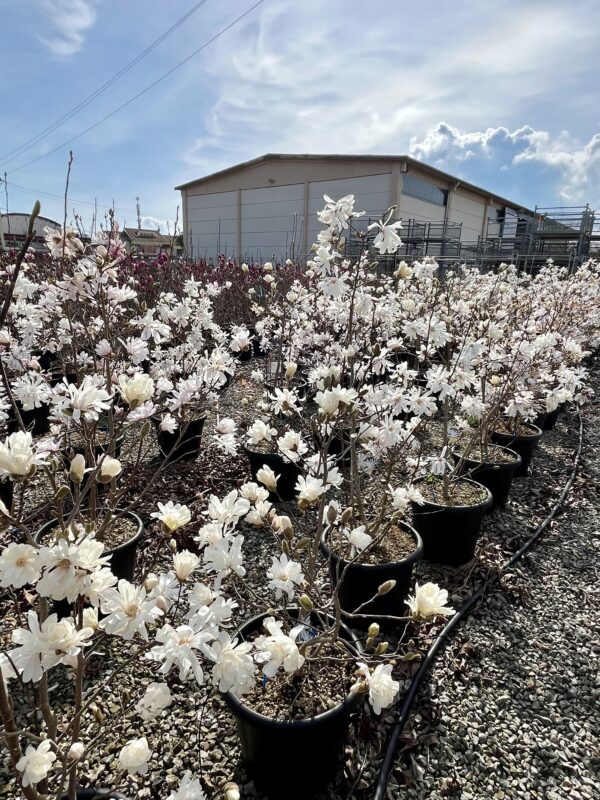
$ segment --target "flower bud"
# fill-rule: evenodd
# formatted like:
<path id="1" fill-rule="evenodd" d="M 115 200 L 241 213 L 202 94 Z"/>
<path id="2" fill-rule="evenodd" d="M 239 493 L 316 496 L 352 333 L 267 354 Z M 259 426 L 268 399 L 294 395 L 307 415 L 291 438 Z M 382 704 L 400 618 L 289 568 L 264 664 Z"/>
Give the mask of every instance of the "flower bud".
<path id="1" fill-rule="evenodd" d="M 380 596 L 384 595 L 388 593 L 394 589 L 396 585 L 396 580 L 388 580 L 379 586 L 377 594 Z"/>
<path id="2" fill-rule="evenodd" d="M 327 520 L 329 524 L 333 524 L 335 521 L 337 517 L 337 510 L 334 505 L 330 504 L 327 509 Z"/>
<path id="3" fill-rule="evenodd" d="M 149 573 L 146 578 L 144 582 L 144 587 L 147 592 L 152 591 L 158 584 L 158 578 L 155 573 Z"/>
<path id="4" fill-rule="evenodd" d="M 70 760 L 74 761 L 78 761 L 83 755 L 85 751 L 85 747 L 82 742 L 78 741 L 73 743 L 70 748 L 68 752 L 68 756 Z"/>
<path id="5" fill-rule="evenodd" d="M 351 507 L 347 507 L 342 514 L 341 519 L 341 524 L 346 526 L 351 519 L 353 515 L 353 508 Z"/>
<path id="6" fill-rule="evenodd" d="M 56 501 L 64 499 L 66 496 L 70 494 L 70 490 L 68 486 L 62 485 L 57 491 L 54 497 L 55 502 Z"/>
<path id="7" fill-rule="evenodd" d="M 165 599 L 162 595 L 159 595 L 156 599 L 155 604 L 157 608 L 164 612 L 168 611 L 167 610 L 167 603 Z"/>
<path id="8" fill-rule="evenodd" d="M 247 273 L 249 270 L 248 264 L 244 263 L 242 263 L 241 268 L 242 272 Z"/>
<path id="9" fill-rule="evenodd" d="M 109 483 L 112 479 L 117 477 L 121 473 L 122 469 L 121 462 L 117 459 L 109 456 L 105 456 L 102 461 L 98 472 L 96 478 L 98 482 L 104 484 Z"/>
<path id="10" fill-rule="evenodd" d="M 295 375 L 298 367 L 298 364 L 295 362 L 288 362 L 286 365 L 286 369 L 285 376 L 287 381 L 291 381 Z"/>
<path id="11" fill-rule="evenodd" d="M 95 720 L 99 725 L 102 725 L 104 721 L 104 716 L 102 712 L 97 705 L 93 704 L 90 709 Z"/>
<path id="12" fill-rule="evenodd" d="M 310 537 L 303 537 L 297 542 L 296 546 L 296 550 L 300 551 L 305 549 L 306 547 L 310 545 L 312 541 Z"/>
<path id="13" fill-rule="evenodd" d="M 83 479 L 85 471 L 85 459 L 82 454 L 78 454 L 71 460 L 69 471 L 69 476 L 73 482 L 80 483 Z"/>
<path id="14" fill-rule="evenodd" d="M 143 424 L 141 429 L 140 434 L 141 439 L 145 439 L 148 435 L 150 432 L 150 428 L 151 428 L 149 420 L 145 420 Z"/>
<path id="15" fill-rule="evenodd" d="M 305 611 L 310 612 L 314 609 L 314 605 L 311 599 L 306 594 L 300 595 L 299 602 L 300 604 Z"/>
<path id="16" fill-rule="evenodd" d="M 172 553 L 176 553 L 177 551 L 177 543 L 175 539 L 171 538 L 168 546 Z"/>
<path id="17" fill-rule="evenodd" d="M 374 623 L 371 623 L 368 629 L 368 636 L 372 638 L 374 638 L 378 636 L 380 632 L 380 626 L 376 622 L 372 622 Z"/>
<path id="18" fill-rule="evenodd" d="M 239 789 L 236 783 L 232 782 L 229 782 L 224 785 L 223 790 L 223 796 L 224 800 L 240 800 L 240 794 Z"/>
<path id="19" fill-rule="evenodd" d="M 386 642 L 380 642 L 377 646 L 376 651 L 375 649 L 375 654 L 379 656 L 384 654 L 388 651 L 389 644 L 386 640 Z"/>

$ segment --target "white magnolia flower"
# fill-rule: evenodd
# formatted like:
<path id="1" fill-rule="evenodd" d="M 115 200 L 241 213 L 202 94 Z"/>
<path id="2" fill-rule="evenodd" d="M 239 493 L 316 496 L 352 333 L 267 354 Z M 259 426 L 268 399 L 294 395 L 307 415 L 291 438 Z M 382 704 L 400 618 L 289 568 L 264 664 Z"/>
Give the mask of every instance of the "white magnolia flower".
<path id="1" fill-rule="evenodd" d="M 295 641 L 301 630 L 301 625 L 291 630 L 289 635 L 284 634 L 281 628 L 281 623 L 277 622 L 274 617 L 267 617 L 263 624 L 265 629 L 269 632 L 269 636 L 259 636 L 255 641 L 256 652 L 255 657 L 256 662 L 263 665 L 263 674 L 268 678 L 272 678 L 282 666 L 287 673 L 294 672 L 301 668 L 306 658 L 300 653 Z"/>
<path id="2" fill-rule="evenodd" d="M 28 544 L 10 543 L 0 554 L 0 586 L 15 588 L 20 588 L 28 584 L 35 584 L 41 573 L 41 563 L 39 554 L 36 548 Z"/>
<path id="3" fill-rule="evenodd" d="M 24 787 L 34 786 L 47 777 L 54 763 L 57 759 L 57 755 L 51 750 L 52 745 L 49 740 L 45 740 L 36 747 L 28 746 L 25 753 L 16 764 L 16 768 L 22 773 L 22 783 Z"/>
<path id="4" fill-rule="evenodd" d="M 392 678 L 392 664 L 379 664 L 371 674 L 367 664 L 359 662 L 359 666 L 361 675 L 367 684 L 369 689 L 369 700 L 376 714 L 380 714 L 382 710 L 388 707 L 393 703 L 399 692 L 399 682 Z"/>
<path id="5" fill-rule="evenodd" d="M 272 557 L 272 564 L 267 573 L 269 580 L 269 588 L 274 589 L 276 598 L 280 599 L 285 592 L 291 601 L 294 595 L 295 586 L 303 584 L 304 578 L 301 564 L 293 560 L 289 560 L 285 553 L 278 558 L 275 556 Z"/>
<path id="6" fill-rule="evenodd" d="M 192 572 L 196 569 L 200 562 L 200 558 L 195 554 L 187 550 L 183 550 L 183 551 L 176 553 L 173 558 L 174 570 L 178 580 L 183 583 L 188 580 Z"/>
<path id="7" fill-rule="evenodd" d="M 256 479 L 267 487 L 270 491 L 275 492 L 277 491 L 277 482 L 280 476 L 281 475 L 275 475 L 274 471 L 267 465 L 263 465 L 256 473 Z"/>
<path id="8" fill-rule="evenodd" d="M 247 482 L 240 487 L 240 495 L 248 500 L 249 502 L 254 503 L 267 500 L 269 496 L 268 490 L 254 482 Z"/>
<path id="9" fill-rule="evenodd" d="M 346 534 L 350 547 L 350 556 L 354 557 L 357 552 L 359 553 L 363 551 L 374 539 L 367 533 L 365 524 L 355 528 Z"/>
<path id="10" fill-rule="evenodd" d="M 85 627 L 78 630 L 69 616 L 59 621 L 56 614 L 49 615 L 40 626 L 38 614 L 31 609 L 27 615 L 28 628 L 18 628 L 12 632 L 12 641 L 19 646 L 8 653 L 24 682 L 41 680 L 44 671 L 60 663 L 73 666 L 75 657 L 80 653 L 82 648 L 91 645 L 90 639 L 94 630 Z"/>
<path id="11" fill-rule="evenodd" d="M 204 681 L 202 665 L 198 657 L 198 652 L 211 659 L 214 654 L 211 645 L 218 632 L 213 616 L 207 607 L 201 607 L 187 623 L 174 628 L 169 624 L 165 624 L 157 633 L 156 638 L 157 644 L 153 647 L 147 657 L 155 661 L 162 662 L 160 670 L 161 674 L 168 674 L 174 665 L 179 669 L 179 678 L 182 682 L 194 677 L 198 685 L 202 685 Z"/>
<path id="12" fill-rule="evenodd" d="M 214 495 L 210 495 L 206 513 L 213 522 L 223 525 L 236 525 L 243 516 L 249 511 L 250 503 L 246 498 L 238 496 L 237 490 L 232 490 L 222 501 Z"/>
<path id="13" fill-rule="evenodd" d="M 168 685 L 164 683 L 151 682 L 147 687 L 145 693 L 136 705 L 136 709 L 144 720 L 152 719 L 159 715 L 162 711 L 170 705 L 172 701 L 172 696 Z"/>
<path id="14" fill-rule="evenodd" d="M 104 554 L 104 545 L 91 535 L 87 538 L 81 538 L 77 541 L 62 539 L 50 547 L 42 546 L 39 552 L 44 574 L 37 585 L 38 594 L 57 600 L 67 600 L 72 603 L 80 596 L 87 596 L 90 601 L 95 580 L 103 580 L 103 568 L 109 568 L 110 556 Z"/>
<path id="15" fill-rule="evenodd" d="M 184 774 L 176 791 L 172 791 L 166 800 L 206 800 L 206 796 L 202 788 L 198 778 L 193 778 L 190 771 L 186 771 Z"/>
<path id="16" fill-rule="evenodd" d="M 102 339 L 96 346 L 95 351 L 98 356 L 102 358 L 105 358 L 113 354 L 112 348 L 110 344 L 106 339 Z"/>
<path id="17" fill-rule="evenodd" d="M 277 430 L 260 420 L 256 420 L 247 432 L 248 440 L 248 444 L 256 445 L 262 442 L 271 442 L 273 438 L 277 435 Z"/>
<path id="18" fill-rule="evenodd" d="M 148 771 L 148 763 L 151 753 L 146 737 L 134 739 L 127 743 L 120 751 L 118 762 L 120 770 L 126 771 L 130 774 L 146 774 Z"/>
<path id="19" fill-rule="evenodd" d="M 404 514 L 409 508 L 411 501 L 420 505 L 422 505 L 425 501 L 423 495 L 417 487 L 411 486 L 406 487 L 399 487 L 392 491 L 392 502 L 394 509 Z"/>
<path id="20" fill-rule="evenodd" d="M 8 477 L 12 480 L 25 477 L 29 474 L 34 466 L 44 463 L 45 459 L 43 455 L 37 455 L 33 445 L 32 435 L 28 432 L 17 431 L 9 435 L 0 445 L 0 478 Z"/>
<path id="21" fill-rule="evenodd" d="M 243 563 L 242 545 L 244 540 L 243 536 L 238 535 L 230 539 L 222 539 L 208 546 L 204 552 L 203 559 L 208 571 L 217 573 L 214 584 L 215 588 L 219 589 L 224 578 L 232 571 L 242 578 L 246 573 Z"/>
<path id="22" fill-rule="evenodd" d="M 179 503 L 175 504 L 169 500 L 166 504 L 158 503 L 159 511 L 151 513 L 151 517 L 160 520 L 167 529 L 172 532 L 188 524 L 191 519 L 191 513 L 188 507 Z"/>
<path id="23" fill-rule="evenodd" d="M 254 685 L 255 666 L 251 656 L 252 644 L 247 642 L 237 643 L 237 639 L 233 641 L 227 632 L 221 631 L 217 639 L 212 645 L 214 665 L 212 673 L 213 683 L 222 692 L 232 691 L 235 695 L 241 695 L 251 690 Z"/>
<path id="24" fill-rule="evenodd" d="M 147 599 L 146 590 L 142 587 L 136 587 L 122 578 L 118 583 L 118 589 L 108 589 L 104 594 L 101 605 L 102 611 L 106 616 L 100 621 L 100 628 L 112 635 L 117 635 L 126 640 L 131 640 L 137 633 L 147 642 L 148 636 L 146 625 L 151 624 L 163 613 L 157 606 L 153 598 Z"/>
<path id="25" fill-rule="evenodd" d="M 99 478 L 104 480 L 109 481 L 118 476 L 122 471 L 122 464 L 118 459 L 105 455 L 102 459 L 99 472 Z"/>
<path id="26" fill-rule="evenodd" d="M 165 431 L 172 434 L 178 429 L 178 424 L 176 418 L 170 414 L 165 414 L 161 419 L 159 426 L 161 431 Z"/>
<path id="27" fill-rule="evenodd" d="M 448 591 L 440 588 L 436 583 L 429 582 L 421 586 L 416 583 L 414 596 L 410 596 L 406 602 L 410 609 L 412 617 L 419 619 L 431 619 L 438 615 L 443 616 L 452 616 L 455 612 L 453 608 L 446 606 L 448 598 Z"/>
<path id="28" fill-rule="evenodd" d="M 320 478 L 316 478 L 312 476 L 299 476 L 295 488 L 298 493 L 298 502 L 311 505 L 317 502 L 320 496 L 327 491 L 327 487 Z"/>
<path id="29" fill-rule="evenodd" d="M 65 388 L 68 395 L 68 403 L 67 408 L 62 410 L 66 413 L 68 408 L 69 415 L 76 421 L 79 421 L 82 417 L 87 420 L 93 421 L 98 419 L 100 413 L 109 409 L 111 396 L 105 389 L 100 387 L 89 375 L 85 375 L 84 379 L 79 387 L 74 384 L 67 383 L 66 377 L 62 388 Z"/>
<path id="30" fill-rule="evenodd" d="M 154 380 L 144 373 L 136 373 L 130 377 L 122 374 L 119 378 L 119 391 L 124 399 L 131 408 L 135 408 L 141 404 L 151 399 L 154 393 Z"/>
<path id="31" fill-rule="evenodd" d="M 403 226 L 400 221 L 389 224 L 384 224 L 382 220 L 368 225 L 368 230 L 376 228 L 379 230 L 373 242 L 373 246 L 379 250 L 380 254 L 391 253 L 395 253 L 402 243 L 400 237 L 395 231 Z"/>

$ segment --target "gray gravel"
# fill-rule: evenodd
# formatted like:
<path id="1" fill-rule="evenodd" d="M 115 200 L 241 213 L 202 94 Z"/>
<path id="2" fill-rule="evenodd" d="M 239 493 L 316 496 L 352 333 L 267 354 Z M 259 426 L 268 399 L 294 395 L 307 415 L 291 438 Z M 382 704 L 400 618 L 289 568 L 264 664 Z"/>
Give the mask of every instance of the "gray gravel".
<path id="1" fill-rule="evenodd" d="M 389 797 L 514 800 L 600 797 L 595 785 L 599 760 L 598 665 L 600 506 L 599 482 L 600 406 L 586 411 L 586 445 L 582 470 L 562 514 L 535 551 L 505 576 L 440 657 L 416 704 L 389 787 Z M 119 789 L 130 797 L 164 799 L 187 768 L 200 776 L 209 796 L 231 778 L 239 783 L 243 798 L 261 798 L 242 767 L 235 724 L 222 700 L 194 687 L 157 720 L 145 724 L 138 718 L 114 725 L 109 718 L 156 673 L 147 664 L 141 664 L 103 692 L 98 704 L 106 714 L 106 747 L 84 765 L 83 774 L 100 785 L 111 785 L 117 776 L 117 754 L 124 739 L 145 734 L 155 750 L 148 775 L 119 780 Z M 418 580 L 435 580 L 449 589 L 455 607 L 516 550 L 553 505 L 568 477 L 578 430 L 575 414 L 564 414 L 555 432 L 545 435 L 530 478 L 516 480 L 508 507 L 487 517 L 475 563 L 454 571 L 419 564 Z M 377 720 L 366 712 L 355 720 L 347 742 L 343 771 L 322 798 L 371 799 L 394 710 Z M 221 402 L 221 415 L 233 415 L 243 426 L 254 417 L 255 389 L 246 377 L 260 362 L 245 363 Z M 269 532 L 254 529 L 245 531 L 250 583 L 255 583 L 276 547 Z M 128 651 L 120 642 L 112 642 L 97 660 L 89 682 L 95 686 Z M 397 676 L 407 687 L 409 672 L 419 664 L 398 664 Z M 98 734 L 97 724 L 86 714 L 83 739 Z M 247 467 L 233 471 L 218 492 L 231 480 L 234 485 L 245 478 Z M 13 797 L 13 787 L 3 781 L 0 767 L 0 796 Z M 64 678 L 57 673 L 54 692 L 61 693 Z M 205 427 L 205 447 L 209 441 L 213 418 Z M 280 511 L 296 517 L 297 511 L 290 506 Z M 202 456 L 193 468 L 203 471 L 205 462 Z M 241 406 L 241 397 L 250 397 L 249 406 Z M 311 522 L 296 518 L 298 528 Z"/>
<path id="2" fill-rule="evenodd" d="M 600 401 L 585 411 L 585 438 L 581 468 L 564 509 L 544 537 L 509 576 L 508 591 L 495 591 L 466 622 L 438 661 L 414 705 L 413 716 L 405 730 L 402 750 L 389 785 L 388 796 L 412 798 L 459 798 L 463 800 L 577 800 L 600 797 L 599 769 L 600 761 L 599 658 L 600 602 L 600 455 Z M 574 415 L 563 416 L 555 432 L 546 435 L 531 478 L 520 483 L 543 489 L 552 487 L 546 480 L 553 456 L 564 445 L 566 458 L 557 473 L 567 466 L 574 441 Z M 519 486 L 506 518 L 520 502 Z M 523 540 L 533 526 L 529 524 L 523 531 Z"/>

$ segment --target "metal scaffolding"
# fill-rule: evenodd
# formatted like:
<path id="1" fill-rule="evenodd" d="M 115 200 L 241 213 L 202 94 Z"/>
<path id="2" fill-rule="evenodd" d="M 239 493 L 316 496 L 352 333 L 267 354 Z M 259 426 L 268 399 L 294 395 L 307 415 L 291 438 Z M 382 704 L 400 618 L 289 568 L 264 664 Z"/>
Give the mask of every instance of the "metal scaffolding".
<path id="1" fill-rule="evenodd" d="M 484 268 L 503 263 L 513 263 L 523 270 L 536 271 L 551 259 L 557 264 L 571 269 L 575 268 L 588 258 L 600 257 L 600 223 L 590 205 L 573 207 L 535 207 L 534 214 L 500 210 L 487 221 L 486 234 L 473 241 L 461 241 L 462 227 L 461 223 L 412 220 L 404 220 L 401 232 L 402 245 L 394 256 L 380 256 L 380 267 L 385 271 L 391 270 L 398 261 L 419 259 L 425 256 L 435 256 L 442 264 L 463 263 Z M 353 255 L 364 245 L 364 240 L 352 236 L 348 243 L 349 253 Z M 376 219 L 364 220 L 363 235 L 371 244 L 376 232 L 366 230 L 366 226 Z"/>

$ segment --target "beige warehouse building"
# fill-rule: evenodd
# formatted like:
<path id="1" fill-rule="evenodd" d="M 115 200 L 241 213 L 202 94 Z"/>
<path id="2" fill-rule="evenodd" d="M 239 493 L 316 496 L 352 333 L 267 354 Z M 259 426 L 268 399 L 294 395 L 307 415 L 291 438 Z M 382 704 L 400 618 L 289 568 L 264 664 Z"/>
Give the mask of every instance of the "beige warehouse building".
<path id="1" fill-rule="evenodd" d="M 355 209 L 366 212 L 361 226 L 379 218 L 390 205 L 397 205 L 396 217 L 403 221 L 402 239 L 407 242 L 406 256 L 427 254 L 457 256 L 470 245 L 495 236 L 514 236 L 524 217 L 532 217 L 535 212 L 407 156 L 267 154 L 177 187 L 182 196 L 184 244 L 187 257 L 214 260 L 219 253 L 243 260 L 283 259 L 289 257 L 304 260 L 321 227 L 316 214 L 324 206 L 323 194 L 336 198 L 352 193 L 356 196 Z"/>

